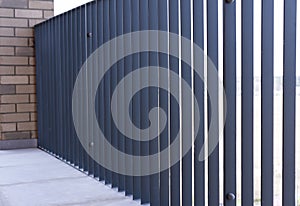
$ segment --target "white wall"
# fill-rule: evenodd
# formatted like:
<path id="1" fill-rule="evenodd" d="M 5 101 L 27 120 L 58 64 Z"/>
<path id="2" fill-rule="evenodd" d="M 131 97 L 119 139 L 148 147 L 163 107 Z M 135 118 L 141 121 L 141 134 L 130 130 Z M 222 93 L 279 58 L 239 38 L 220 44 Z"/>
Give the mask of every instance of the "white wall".
<path id="1" fill-rule="evenodd" d="M 92 1 L 94 0 L 54 0 L 54 15 L 57 15 L 72 9 L 77 7 L 88 2 Z"/>

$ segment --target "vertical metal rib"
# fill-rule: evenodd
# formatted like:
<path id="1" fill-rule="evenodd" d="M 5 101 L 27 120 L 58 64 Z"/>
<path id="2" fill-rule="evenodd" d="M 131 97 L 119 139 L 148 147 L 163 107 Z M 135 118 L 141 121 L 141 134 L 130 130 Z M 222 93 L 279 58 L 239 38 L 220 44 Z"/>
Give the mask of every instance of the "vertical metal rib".
<path id="1" fill-rule="evenodd" d="M 133 17 L 131 5 L 131 0 L 124 0 L 123 5 L 123 34 L 125 34 L 131 32 L 132 22 Z M 125 176 L 125 195 L 129 195 L 133 194 L 133 177 L 131 176 Z M 132 56 L 125 58 L 124 63 L 124 76 L 130 72 L 132 68 Z M 122 137 L 125 138 L 125 153 L 128 154 L 132 154 L 133 150 L 132 146 L 133 144 L 131 139 L 129 138 L 128 138 Z M 133 169 L 133 160 L 129 157 L 130 158 L 126 158 L 126 164 L 125 162 L 126 171 L 129 171 Z M 131 49 L 132 42 L 131 38 L 128 42 L 124 42 L 124 49 L 125 49 L 130 51 Z M 132 83 L 130 83 L 125 85 L 124 92 L 125 94 L 125 91 L 131 94 L 132 88 Z M 126 127 L 126 131 L 130 134 L 132 134 L 132 130 L 131 126 L 129 122 L 125 122 Z M 129 112 L 130 116 L 133 117 L 133 112 L 132 108 L 125 108 L 124 106 L 124 111 Z"/>
<path id="2" fill-rule="evenodd" d="M 111 104 L 110 103 L 110 72 L 107 72 L 104 77 L 104 116 L 105 114 L 104 121 L 104 134 L 108 141 L 111 142 L 111 130 L 110 111 L 109 109 Z M 103 3 L 103 22 L 104 26 L 103 30 L 104 34 L 104 40 L 103 44 L 109 41 L 110 36 L 109 23 L 109 0 L 104 0 Z M 112 176 L 111 172 L 107 169 L 105 169 L 105 183 L 107 184 L 111 184 L 112 182 Z M 104 148 L 105 154 L 105 161 L 109 162 L 113 161 L 111 159 L 111 152 L 110 150 L 109 152 L 107 148 Z M 110 55 L 110 51 L 109 51 L 104 54 L 104 61 L 109 61 Z"/>
<path id="3" fill-rule="evenodd" d="M 211 0 L 207 2 L 207 51 L 208 57 L 213 63 L 216 69 L 218 66 L 218 0 Z M 217 145 L 213 152 L 212 152 L 208 158 L 208 203 L 210 206 L 219 205 L 219 145 Z M 209 94 L 210 96 L 214 95 L 213 99 L 218 100 L 218 89 L 215 87 L 218 87 L 218 79 L 213 76 L 208 69 L 207 74 L 208 87 L 215 88 L 214 91 L 217 91 L 213 94 Z M 211 110 L 218 111 L 214 114 L 219 116 L 219 108 L 212 108 L 208 101 L 208 123 L 210 123 L 213 118 L 212 116 Z M 216 137 L 208 137 L 209 140 Z M 220 119 L 217 116 L 216 119 Z M 219 128 L 213 128 L 218 129 Z"/>
<path id="4" fill-rule="evenodd" d="M 151 174 L 150 177 L 150 201 L 151 205 L 155 205 L 160 206 L 160 189 L 159 185 L 163 183 L 159 183 L 159 174 Z M 158 2 L 161 0 L 151 0 L 148 2 L 149 24 L 149 30 L 158 30 L 159 19 L 158 6 Z M 158 88 L 151 87 L 153 88 L 149 88 L 149 109 L 159 106 L 158 97 Z M 150 154 L 157 154 L 159 149 L 159 145 L 158 131 L 150 131 L 150 136 L 158 136 L 149 142 L 149 150 Z M 149 66 L 158 66 L 159 64 L 158 53 L 152 51 L 149 55 Z M 149 75 L 149 82 L 159 82 L 159 76 L 158 72 L 152 75 Z M 155 158 L 149 162 L 151 167 L 158 167 L 159 159 Z M 150 38 L 149 45 L 158 45 L 157 39 Z M 158 117 L 155 122 L 158 125 L 159 122 Z"/>
<path id="5" fill-rule="evenodd" d="M 160 173 L 159 182 L 160 184 L 158 185 L 159 189 L 159 197 L 160 201 L 158 205 L 165 206 L 169 205 L 169 193 L 170 189 L 169 176 L 169 169 L 165 170 Z M 168 0 L 158 0 L 158 29 L 161 31 L 168 31 L 168 9 Z M 169 144 L 169 129 L 167 123 L 165 128 L 160 128 L 164 131 L 160 134 L 159 140 L 159 144 L 160 144 L 158 149 L 161 151 L 166 148 Z M 163 109 L 168 116 L 168 94 L 161 90 L 159 90 L 159 107 Z M 159 64 L 162 68 L 168 69 L 169 65 L 168 64 L 168 56 L 165 54 L 159 54 L 158 58 Z M 159 85 L 163 82 L 169 82 L 167 75 L 163 75 L 159 72 Z M 162 41 L 159 38 L 157 44 L 162 47 L 167 47 L 169 42 Z M 160 165 L 163 166 L 163 161 L 160 161 Z M 167 122 L 171 121 L 169 118 Z"/>
<path id="6" fill-rule="evenodd" d="M 180 161 L 171 167 L 171 182 L 170 186 L 171 200 L 170 204 L 173 206 L 179 206 L 181 197 L 180 192 Z M 180 103 L 173 99 L 170 99 L 170 120 L 172 120 L 170 124 L 170 143 L 176 138 L 178 131 L 179 133 L 180 121 L 179 110 L 177 110 L 177 105 Z M 178 0 L 169 1 L 169 31 L 179 35 L 179 25 Z M 179 60 L 175 58 L 169 57 L 170 70 L 171 70 L 179 75 Z M 170 80 L 170 88 L 174 88 L 174 89 L 179 95 L 179 82 Z M 179 42 L 171 43 L 170 41 L 170 50 L 177 51 L 179 55 Z M 171 161 L 172 163 L 172 158 L 176 159 L 176 158 L 180 153 L 180 148 L 178 147 L 175 152 L 170 154 Z"/>
<path id="7" fill-rule="evenodd" d="M 296 105 L 295 107 L 296 100 L 295 96 L 296 90 L 296 38 L 297 0 L 285 0 L 284 3 L 284 57 L 283 80 L 283 146 L 283 200 L 282 205 L 296 205 L 295 186 L 295 156 L 296 152 L 295 147 L 295 113 Z"/>
<path id="8" fill-rule="evenodd" d="M 198 102 L 199 109 L 200 115 L 201 113 L 200 119 L 200 123 L 199 130 L 194 143 L 194 182 L 195 206 L 200 206 L 205 205 L 205 161 L 199 161 L 199 155 L 202 147 L 204 143 L 204 89 L 204 83 L 202 79 L 198 76 L 196 72 L 194 72 L 194 92 Z M 194 43 L 204 50 L 204 29 L 203 6 L 203 0 L 194 0 L 193 11 L 193 21 Z M 204 58 L 197 56 L 196 57 L 194 53 L 194 62 L 202 62 L 196 65 L 201 65 L 204 69 Z"/>
<path id="9" fill-rule="evenodd" d="M 97 48 L 101 46 L 103 44 L 104 38 L 104 22 L 103 1 L 97 1 Z M 104 103 L 104 86 L 102 85 L 103 86 L 98 89 L 98 94 L 96 97 L 96 105 L 98 105 L 99 106 L 95 108 L 97 113 L 100 128 L 104 128 L 104 110 L 105 112 Z M 101 161 L 104 161 L 105 156 L 104 149 L 103 140 L 100 140 L 100 152 L 99 157 Z M 99 180 L 104 180 L 105 176 L 105 168 L 100 165 L 99 166 Z M 103 65 L 102 67 L 103 62 L 98 62 L 99 64 L 99 74 L 103 69 Z"/>
<path id="10" fill-rule="evenodd" d="M 231 3 L 227 3 L 224 1 L 223 9 L 224 33 L 223 47 L 224 57 L 223 56 L 224 62 L 223 61 L 224 70 L 224 85 L 226 94 L 227 102 L 227 116 L 225 121 L 224 142 L 224 206 L 236 206 L 236 199 L 231 200 L 229 195 L 232 194 L 236 195 L 236 6 L 235 2 Z"/>
<path id="11" fill-rule="evenodd" d="M 273 17 L 274 9 L 274 4 L 273 0 L 263 0 L 262 3 L 262 57 L 261 61 L 262 67 L 262 72 L 261 76 L 262 80 L 261 109 L 262 113 L 261 132 L 262 132 L 261 139 L 262 137 L 261 144 L 262 155 L 261 168 L 261 192 L 262 206 L 266 206 L 273 205 L 273 73 L 274 75 L 273 66 L 273 55 L 274 47 L 273 43 L 274 35 L 274 15 Z"/>
<path id="12" fill-rule="evenodd" d="M 149 126 L 148 114 L 149 110 L 149 90 L 147 87 L 145 90 L 144 88 L 144 93 L 140 95 L 141 100 L 140 104 L 141 104 L 140 111 L 141 117 L 140 118 L 141 123 L 141 127 L 139 128 L 148 128 Z M 141 30 L 145 30 L 149 29 L 149 13 L 148 9 L 149 1 L 152 1 L 150 0 L 140 0 L 140 22 L 139 29 Z M 141 202 L 142 204 L 147 203 L 149 203 L 150 199 L 150 177 L 148 176 L 142 176 L 141 179 Z M 140 56 L 140 67 L 148 66 L 149 64 L 149 57 L 148 53 L 141 53 Z M 148 155 L 149 153 L 149 143 L 147 142 L 141 142 L 141 154 L 139 155 Z M 148 160 L 144 162 L 141 162 L 141 168 L 148 170 L 150 165 Z M 141 75 L 140 78 L 140 82 L 148 82 L 149 80 L 149 75 L 145 76 Z M 149 43 L 140 41 L 140 44 L 147 44 L 144 46 L 149 46 Z"/>
<path id="13" fill-rule="evenodd" d="M 117 83 L 117 66 L 115 63 L 110 69 L 109 71 L 110 75 L 110 86 L 109 99 L 110 97 L 109 103 L 109 107 L 105 107 L 107 108 L 109 117 L 111 133 L 110 132 L 111 138 L 111 145 L 112 145 L 116 148 L 118 148 L 117 136 L 117 132 L 114 121 L 111 114 L 110 108 L 115 111 L 117 111 L 117 106 L 111 108 L 111 97 L 114 91 L 115 86 Z M 116 0 L 109 0 L 109 40 L 110 40 L 116 37 L 117 32 L 116 17 L 117 13 L 116 12 Z M 113 171 L 111 171 L 112 179 L 112 186 L 113 188 L 118 186 L 118 175 Z M 116 155 L 112 155 L 111 151 L 110 153 L 111 157 L 111 165 L 113 165 L 113 168 L 118 168 L 118 159 Z M 110 45 L 110 59 L 113 59 L 116 55 L 116 45 Z"/>
<path id="14" fill-rule="evenodd" d="M 137 0 L 132 0 L 131 4 L 132 8 L 132 16 L 131 20 L 132 20 L 131 30 L 132 32 L 140 30 L 139 29 L 139 25 L 141 24 L 140 13 L 140 7 L 141 1 Z M 137 176 L 138 177 L 133 177 L 133 199 L 140 199 L 141 197 L 141 177 Z M 141 108 L 140 101 L 138 102 L 133 104 L 132 109 L 133 107 L 133 121 L 138 123 L 141 120 L 140 115 L 140 106 Z M 139 54 L 135 54 L 133 55 L 132 56 L 132 68 L 138 68 L 140 64 L 140 56 Z M 140 154 L 141 152 L 141 146 L 138 142 L 133 142 L 132 145 L 134 154 Z M 140 170 L 141 164 L 140 162 L 133 162 L 134 171 L 135 170 Z M 135 46 L 139 47 L 140 42 L 138 41 L 140 40 L 136 40 L 132 41 L 133 46 Z M 137 79 L 132 83 L 135 84 L 139 84 L 140 80 L 141 79 Z M 139 93 L 138 93 L 136 98 L 139 99 L 141 98 Z M 135 133 L 132 135 L 139 136 L 139 134 L 135 134 Z"/>
<path id="15" fill-rule="evenodd" d="M 182 156 L 182 205 L 192 205 L 192 150 L 191 148 L 183 158 Z M 182 102 L 180 106 L 181 108 L 182 114 L 191 114 L 188 119 L 182 119 L 182 149 L 186 145 L 190 145 L 192 140 L 192 101 L 186 93 L 181 93 L 181 98 Z M 181 8 L 181 36 L 191 40 L 191 6 L 189 0 L 180 0 Z M 181 75 L 183 79 L 192 87 L 191 75 L 191 71 L 189 67 L 181 61 Z M 188 53 L 191 57 L 191 47 L 187 48 L 182 48 L 182 52 Z"/>
<path id="16" fill-rule="evenodd" d="M 242 3 L 242 206 L 252 206 L 254 198 L 253 195 L 253 136 L 253 83 L 253 0 L 243 0 Z"/>

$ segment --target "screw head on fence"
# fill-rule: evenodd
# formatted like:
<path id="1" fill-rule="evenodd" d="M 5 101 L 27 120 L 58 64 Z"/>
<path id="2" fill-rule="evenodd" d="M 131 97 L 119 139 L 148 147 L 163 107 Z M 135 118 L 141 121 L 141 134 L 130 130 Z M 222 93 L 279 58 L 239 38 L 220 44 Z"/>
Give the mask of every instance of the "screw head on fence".
<path id="1" fill-rule="evenodd" d="M 87 37 L 91 38 L 92 37 L 92 33 L 90 31 L 88 34 L 87 32 Z"/>
<path id="2" fill-rule="evenodd" d="M 229 4 L 234 2 L 234 0 L 225 0 L 226 3 L 230 3 Z"/>
<path id="3" fill-rule="evenodd" d="M 235 200 L 236 196 L 235 198 L 235 194 L 231 193 L 229 193 L 226 195 L 226 199 L 229 200 Z"/>

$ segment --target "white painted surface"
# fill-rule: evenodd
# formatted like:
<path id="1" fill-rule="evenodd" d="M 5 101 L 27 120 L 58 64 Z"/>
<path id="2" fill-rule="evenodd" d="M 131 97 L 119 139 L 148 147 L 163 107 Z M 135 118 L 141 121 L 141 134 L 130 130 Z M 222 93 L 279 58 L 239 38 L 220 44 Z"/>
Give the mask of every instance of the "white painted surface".
<path id="1" fill-rule="evenodd" d="M 54 15 L 58 15 L 62 13 L 70 10 L 77 7 L 82 5 L 88 2 L 92 1 L 94 0 L 54 0 Z"/>
<path id="2" fill-rule="evenodd" d="M 0 151 L 0 206 L 121 206 L 136 206 L 140 205 L 138 201 L 134 201 L 129 197 L 125 197 L 124 193 L 119 193 L 100 182 L 86 175 L 46 153 L 38 149 L 27 149 L 23 150 Z"/>

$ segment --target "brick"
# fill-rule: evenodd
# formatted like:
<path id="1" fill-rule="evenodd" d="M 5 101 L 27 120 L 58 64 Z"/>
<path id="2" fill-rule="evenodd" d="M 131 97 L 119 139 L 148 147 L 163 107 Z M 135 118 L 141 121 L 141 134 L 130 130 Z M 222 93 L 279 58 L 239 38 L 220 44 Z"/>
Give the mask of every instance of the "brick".
<path id="1" fill-rule="evenodd" d="M 14 55 L 14 48 L 12 47 L 0 47 L 0 55 Z"/>
<path id="2" fill-rule="evenodd" d="M 23 38 L 7 37 L 0 37 L 0 45 L 3 46 L 28 46 L 28 40 L 27 38 Z"/>
<path id="3" fill-rule="evenodd" d="M 30 102 L 32 103 L 36 103 L 37 101 L 36 94 L 30 94 Z"/>
<path id="4" fill-rule="evenodd" d="M 5 65 L 28 65 L 28 59 L 27 57 L 23 57 L 7 56 L 0 56 L 0 64 Z"/>
<path id="5" fill-rule="evenodd" d="M 28 41 L 28 46 L 30 47 L 34 47 L 35 46 L 35 42 L 34 38 L 29 38 Z"/>
<path id="6" fill-rule="evenodd" d="M 15 94 L 16 89 L 15 85 L 0 85 L 0 93 L 1 95 L 6 94 Z"/>
<path id="7" fill-rule="evenodd" d="M 30 76 L 30 84 L 36 84 L 36 76 Z"/>
<path id="8" fill-rule="evenodd" d="M 0 16 L 3 17 L 13 17 L 14 16 L 14 12 L 13 9 L 10 9 L 0 8 Z"/>
<path id="9" fill-rule="evenodd" d="M 52 10 L 54 9 L 54 5 L 52 1 L 30 1 L 29 4 L 29 8 L 39 9 L 43 9 Z"/>
<path id="10" fill-rule="evenodd" d="M 13 114 L 1 114 L 0 117 L 0 122 L 24 122 L 29 121 L 29 113 L 15 113 Z"/>
<path id="11" fill-rule="evenodd" d="M 27 95 L 2 95 L 0 98 L 0 103 L 28 103 L 29 101 L 29 96 Z"/>
<path id="12" fill-rule="evenodd" d="M 17 28 L 15 29 L 16 35 L 16 36 L 23 37 L 33 37 L 34 35 L 34 30 L 31 28 Z"/>
<path id="13" fill-rule="evenodd" d="M 46 11 L 48 10 L 44 11 L 44 18 L 47 19 L 48 19 L 54 16 L 54 12 L 52 11 Z"/>
<path id="14" fill-rule="evenodd" d="M 3 133 L 2 135 L 2 139 L 4 140 L 8 140 L 23 139 L 29 139 L 30 137 L 30 132 L 12 132 L 8 133 Z"/>
<path id="15" fill-rule="evenodd" d="M 36 86 L 34 85 L 17 85 L 16 88 L 16 93 L 18 94 L 22 93 L 23 94 L 31 94 L 36 93 Z"/>
<path id="16" fill-rule="evenodd" d="M 12 28 L 6 28 L 2 27 L 1 29 L 0 27 L 0 36 L 14 36 L 14 29 Z"/>
<path id="17" fill-rule="evenodd" d="M 28 27 L 28 21 L 27 19 L 23 19 L 7 18 L 0 18 L 0 26 L 5 27 Z"/>
<path id="18" fill-rule="evenodd" d="M 46 20 L 42 19 L 30 19 L 29 22 L 29 27 L 33 27 L 38 24 Z"/>
<path id="19" fill-rule="evenodd" d="M 30 116 L 30 121 L 37 121 L 37 113 L 35 112 L 33 113 L 31 113 Z"/>
<path id="20" fill-rule="evenodd" d="M 22 9 L 16 9 L 15 12 L 15 17 L 24 18 L 43 18 L 43 11 L 39 10 Z"/>
<path id="21" fill-rule="evenodd" d="M 38 132 L 36 131 L 31 131 L 31 138 L 34 139 L 38 138 Z"/>
<path id="22" fill-rule="evenodd" d="M 36 110 L 36 104 L 17 104 L 17 112 L 35 112 Z"/>
<path id="23" fill-rule="evenodd" d="M 0 105 L 0 113 L 11 113 L 15 112 L 15 104 L 4 104 Z"/>
<path id="24" fill-rule="evenodd" d="M 0 84 L 28 84 L 28 77 L 26 76 L 1 76 L 0 79 Z"/>
<path id="25" fill-rule="evenodd" d="M 29 60 L 29 65 L 35 65 L 36 64 L 35 57 L 30 57 Z"/>
<path id="26" fill-rule="evenodd" d="M 16 55 L 21 56 L 34 56 L 34 48 L 32 47 L 16 47 Z"/>
<path id="27" fill-rule="evenodd" d="M 35 122 L 27 122 L 25 123 L 17 123 L 17 130 L 20 131 L 26 131 L 33 130 L 37 130 L 37 123 Z"/>
<path id="28" fill-rule="evenodd" d="M 14 67 L 12 66 L 0 66 L 0 75 L 9 75 L 14 74 Z"/>
<path id="29" fill-rule="evenodd" d="M 16 8 L 27 8 L 28 6 L 27 0 L 1 0 L 0 3 L 0 7 Z"/>
<path id="30" fill-rule="evenodd" d="M 22 75 L 28 75 L 37 73 L 35 71 L 35 67 L 31 66 L 16 66 L 16 74 L 19 75 L 17 74 Z"/>
<path id="31" fill-rule="evenodd" d="M 9 132 L 16 131 L 16 124 L 14 123 L 1 123 L 0 126 L 0 131 L 5 132 Z"/>

